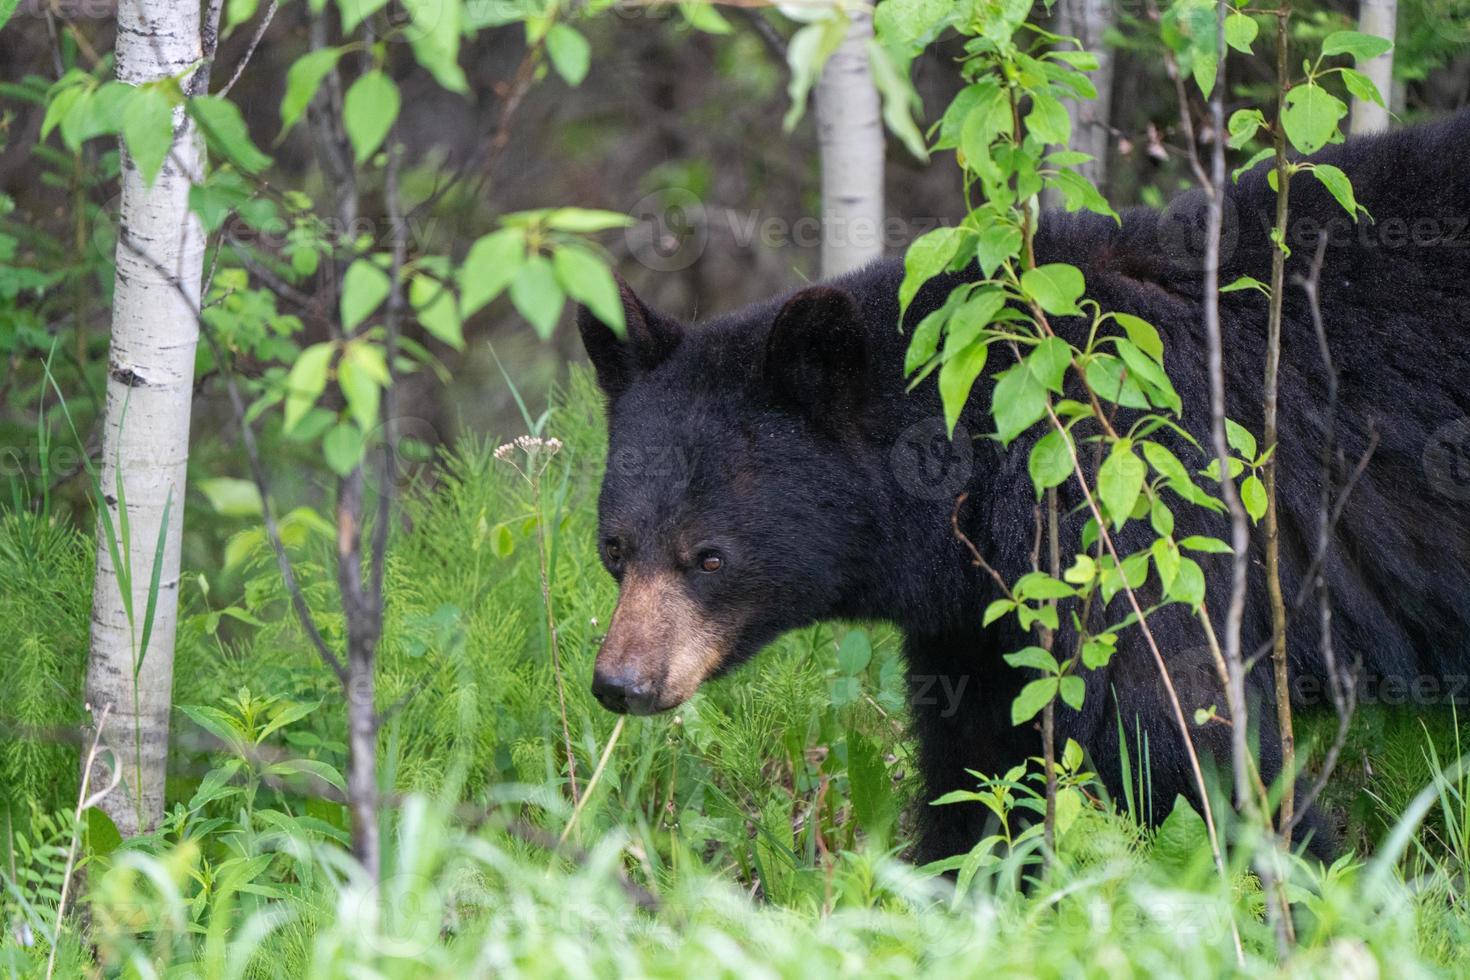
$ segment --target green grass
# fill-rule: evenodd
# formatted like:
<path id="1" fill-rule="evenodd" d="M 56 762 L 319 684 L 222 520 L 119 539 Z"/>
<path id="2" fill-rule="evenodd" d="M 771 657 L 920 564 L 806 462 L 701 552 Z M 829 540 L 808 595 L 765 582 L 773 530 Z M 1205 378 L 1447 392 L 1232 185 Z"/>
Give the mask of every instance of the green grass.
<path id="1" fill-rule="evenodd" d="M 529 490 L 487 441 L 466 440 L 410 490 L 388 565 L 389 604 L 379 670 L 380 704 L 401 704 L 383 728 L 381 770 L 390 791 L 382 885 L 362 881 L 345 855 L 345 814 L 302 771 L 344 765 L 342 697 L 290 617 L 270 554 L 242 523 L 233 569 L 203 568 L 187 578 L 177 658 L 169 815 L 158 834 L 116 849 L 98 827 L 84 835 L 86 935 L 75 915 L 61 938 L 61 976 L 101 966 L 108 975 L 247 976 L 718 975 L 915 974 L 1134 975 L 1429 975 L 1470 970 L 1470 920 L 1464 889 L 1465 781 L 1441 777 L 1421 829 L 1408 828 L 1399 847 L 1370 856 L 1460 751 L 1453 722 L 1365 711 L 1328 802 L 1347 811 L 1362 859 L 1290 870 L 1302 946 L 1280 963 L 1244 856 L 1223 885 L 1211 866 L 1199 819 L 1184 809 L 1157 833 L 1073 800 L 1054 871 L 1042 882 L 1027 847 L 976 861 L 963 893 L 902 863 L 916 794 L 896 638 L 888 628 L 823 625 L 788 636 L 732 678 L 711 684 L 672 716 L 628 720 L 602 779 L 561 853 L 549 849 L 571 814 L 556 683 L 547 651 Z M 595 498 L 604 448 L 599 395 L 580 371 L 559 397 L 544 434 L 564 441 L 544 484 L 568 492 L 555 520 L 558 553 L 551 581 L 579 785 L 584 787 L 616 724 L 587 690 L 596 644 L 616 595 L 595 554 Z M 12 515 L 0 522 L 0 584 L 0 621 L 32 623 L 51 646 L 26 653 L 50 701 L 27 710 L 54 725 L 74 725 L 85 646 L 91 542 L 77 532 Z M 12 815 L 0 971 L 25 976 L 43 964 L 54 925 L 55 853 L 70 820 L 52 815 L 75 789 L 76 746 L 8 741 L 0 749 Z M 292 548 L 308 597 L 329 642 L 342 640 L 328 535 L 301 518 Z M 262 740 L 264 760 L 240 761 L 215 736 L 253 740 L 277 719 L 287 722 Z M 1304 742 L 1330 734 L 1331 718 L 1303 720 Z M 188 519 L 218 521 L 195 506 Z"/>

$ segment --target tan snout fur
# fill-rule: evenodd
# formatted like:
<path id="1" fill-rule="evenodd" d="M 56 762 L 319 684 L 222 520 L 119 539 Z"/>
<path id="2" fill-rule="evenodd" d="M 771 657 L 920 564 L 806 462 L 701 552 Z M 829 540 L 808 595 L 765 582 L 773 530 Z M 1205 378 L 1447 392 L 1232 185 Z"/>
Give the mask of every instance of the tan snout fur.
<path id="1" fill-rule="evenodd" d="M 624 576 L 616 609 L 597 659 L 598 671 L 609 674 L 627 674 L 657 691 L 657 710 L 667 710 L 687 700 L 721 663 L 728 641 L 723 631 L 703 615 L 688 593 L 680 576 L 669 572 L 641 573 L 630 568 Z"/>

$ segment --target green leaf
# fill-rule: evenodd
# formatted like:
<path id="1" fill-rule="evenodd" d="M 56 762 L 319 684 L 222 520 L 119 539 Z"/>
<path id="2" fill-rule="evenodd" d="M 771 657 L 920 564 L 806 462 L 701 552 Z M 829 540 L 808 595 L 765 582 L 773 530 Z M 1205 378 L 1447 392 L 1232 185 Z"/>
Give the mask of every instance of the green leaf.
<path id="1" fill-rule="evenodd" d="M 587 234 L 617 228 L 629 227 L 635 223 L 632 217 L 624 213 L 597 209 L 563 207 L 550 210 L 544 216 L 543 221 L 547 228 L 579 234 Z"/>
<path id="2" fill-rule="evenodd" d="M 327 371 L 333 351 L 332 343 L 322 342 L 311 346 L 302 351 L 293 364 L 286 378 L 285 419 L 284 430 L 289 433 L 301 420 L 323 392 L 327 382 Z"/>
<path id="3" fill-rule="evenodd" d="M 564 296 L 558 284 L 551 262 L 541 255 L 529 255 L 510 284 L 510 297 L 516 308 L 531 325 L 542 339 L 549 339 L 554 329 L 564 303 Z"/>
<path id="4" fill-rule="evenodd" d="M 457 350 L 462 350 L 464 346 L 462 324 L 456 299 L 450 284 L 428 275 L 414 275 L 410 282 L 409 299 L 419 322 L 431 335 Z"/>
<path id="5" fill-rule="evenodd" d="M 1034 669 L 1050 674 L 1056 674 L 1060 671 L 1060 667 L 1054 655 L 1041 647 L 1035 646 L 1028 646 L 1016 652 L 1005 654 L 1003 658 L 1007 664 L 1013 667 L 1023 669 Z"/>
<path id="6" fill-rule="evenodd" d="M 565 293 L 583 305 L 599 320 L 620 336 L 625 332 L 623 301 L 616 282 L 608 266 L 594 254 L 580 246 L 568 244 L 558 247 L 551 258 L 556 279 Z"/>
<path id="7" fill-rule="evenodd" d="M 461 38 L 462 0 L 401 0 L 409 14 L 412 27 L 409 37 L 410 44 L 416 59 L 444 88 L 457 93 L 467 93 L 470 88 L 457 62 Z"/>
<path id="8" fill-rule="evenodd" d="M 1255 459 L 1257 452 L 1257 442 L 1254 436 L 1243 426 L 1231 419 L 1225 418 L 1225 426 L 1228 444 L 1247 460 Z"/>
<path id="9" fill-rule="evenodd" d="M 289 776 L 305 774 L 314 776 L 343 793 L 347 791 L 344 779 L 337 770 L 326 762 L 310 759 L 293 759 L 270 764 L 265 770 L 269 775 L 290 777 Z"/>
<path id="10" fill-rule="evenodd" d="M 998 376 L 992 399 L 992 412 L 997 428 L 997 433 L 1003 444 L 1008 444 L 1029 427 L 1045 415 L 1047 392 L 1023 363 L 1008 369 Z"/>
<path id="11" fill-rule="evenodd" d="M 1360 61 L 1373 59 L 1387 52 L 1394 46 L 1389 39 L 1356 31 L 1342 30 L 1328 35 L 1323 41 L 1322 54 L 1328 56 L 1347 54 Z"/>
<path id="12" fill-rule="evenodd" d="M 263 512 L 263 502 L 255 482 L 237 478 L 219 477 L 197 481 L 197 485 L 216 513 L 226 517 L 259 517 Z"/>
<path id="13" fill-rule="evenodd" d="M 1362 101 L 1371 102 L 1382 107 L 1385 103 L 1376 83 L 1365 74 L 1355 69 L 1343 68 L 1340 73 L 1344 83 L 1349 92 L 1356 98 Z"/>
<path id="14" fill-rule="evenodd" d="M 85 811 L 87 834 L 87 853 L 93 857 L 105 857 L 122 845 L 122 838 L 115 824 L 107 813 L 95 805 Z M 9 18 L 18 3 L 13 1 L 0 4 L 0 28 Z"/>
<path id="15" fill-rule="evenodd" d="M 1295 149 L 1304 154 L 1311 154 L 1325 146 L 1337 131 L 1338 123 L 1348 112 L 1344 103 L 1315 83 L 1306 83 L 1293 88 L 1287 92 L 1281 119 L 1287 136 Z"/>
<path id="16" fill-rule="evenodd" d="M 1047 703 L 1051 702 L 1058 692 L 1059 684 L 1057 677 L 1047 677 L 1029 682 L 1013 701 L 1011 715 L 1013 725 L 1019 725 L 1031 719 L 1044 708 Z"/>
<path id="17" fill-rule="evenodd" d="M 938 385 L 948 433 L 952 436 L 955 426 L 968 398 L 974 382 L 984 367 L 988 356 L 988 344 L 976 341 L 951 358 L 946 348 L 946 358 L 939 371 Z"/>
<path id="18" fill-rule="evenodd" d="M 1072 462 L 1066 435 L 1054 429 L 1045 434 L 1034 445 L 1028 458 L 1028 470 L 1039 500 L 1046 489 L 1063 484 L 1072 473 Z"/>
<path id="19" fill-rule="evenodd" d="M 40 131 L 40 139 L 44 141 L 58 124 L 67 118 L 88 93 L 88 89 L 85 84 L 68 84 L 63 88 L 52 87 L 50 98 Z M 87 78 L 78 72 L 76 78 L 83 79 Z"/>
<path id="20" fill-rule="evenodd" d="M 335 68 L 344 51 L 340 48 L 330 47 L 309 52 L 296 60 L 287 71 L 285 93 L 280 106 L 281 130 L 277 139 L 278 143 L 302 117 L 326 76 Z"/>
<path id="21" fill-rule="evenodd" d="M 982 271 L 987 277 L 992 275 L 1003 262 L 1018 255 L 1022 244 L 1022 234 L 1019 228 L 1003 221 L 995 221 L 990 223 L 981 230 L 976 242 L 976 259 Z"/>
<path id="22" fill-rule="evenodd" d="M 360 164 L 372 157 L 387 136 L 400 110 L 400 97 L 397 85 L 381 70 L 374 69 L 363 74 L 349 89 L 344 98 L 343 111 L 343 125 L 352 144 L 356 161 Z"/>
<path id="23" fill-rule="evenodd" d="M 1150 549 L 1159 576 L 1160 582 L 1166 593 L 1177 576 L 1181 561 L 1181 557 L 1178 546 L 1171 540 L 1167 538 L 1158 538 L 1153 543 Z"/>
<path id="24" fill-rule="evenodd" d="M 803 115 L 809 94 L 827 60 L 842 42 L 846 32 L 846 18 L 828 17 L 805 25 L 795 32 L 787 43 L 787 60 L 790 71 L 787 89 L 790 105 L 783 119 L 783 130 L 790 132 Z"/>
<path id="25" fill-rule="evenodd" d="M 130 155 L 143 178 L 145 185 L 151 186 L 162 167 L 173 141 L 173 115 L 172 106 L 166 94 L 157 86 L 145 86 L 135 90 L 128 99 L 122 122 L 122 134 Z"/>
<path id="26" fill-rule="evenodd" d="M 863 671 L 868 665 L 872 657 L 871 643 L 865 630 L 855 629 L 848 632 L 843 638 L 838 650 L 838 665 L 841 672 L 846 675 L 856 675 Z"/>
<path id="27" fill-rule="evenodd" d="M 226 99 L 213 96 L 198 96 L 187 101 L 188 111 L 198 124 L 212 150 L 245 171 L 251 173 L 259 172 L 271 163 L 271 159 L 257 148 L 249 136 L 248 128 L 235 104 Z"/>
<path id="28" fill-rule="evenodd" d="M 1179 542 L 1180 547 L 1196 551 L 1208 553 L 1233 553 L 1232 547 L 1225 542 L 1215 537 L 1194 535 L 1185 538 Z"/>
<path id="29" fill-rule="evenodd" d="M 1252 54 L 1251 45 L 1258 35 L 1258 26 L 1252 18 L 1239 12 L 1232 12 L 1226 18 L 1224 27 L 1226 44 L 1230 47 L 1245 54 Z"/>
<path id="30" fill-rule="evenodd" d="M 341 32 L 343 37 L 351 37 L 360 24 L 388 5 L 389 0 L 339 0 L 338 6 L 341 17 Z"/>
<path id="31" fill-rule="evenodd" d="M 363 460 L 364 441 L 362 431 L 357 425 L 348 423 L 338 423 L 329 430 L 323 440 L 323 456 L 329 467 L 339 476 L 347 477 Z"/>
<path id="32" fill-rule="evenodd" d="M 1181 411 L 1182 403 L 1168 376 L 1155 360 L 1151 359 L 1130 342 L 1119 337 L 1115 343 L 1115 348 L 1127 367 L 1131 375 L 1151 396 L 1151 400 L 1159 407 L 1169 409 L 1176 413 Z"/>
<path id="33" fill-rule="evenodd" d="M 1164 537 L 1172 534 L 1174 529 L 1174 515 L 1167 505 L 1163 503 L 1161 496 L 1156 495 L 1150 503 L 1150 517 L 1151 525 L 1156 532 Z"/>
<path id="34" fill-rule="evenodd" d="M 515 544 L 514 538 L 508 524 L 502 523 L 492 529 L 490 543 L 492 555 L 502 559 L 513 553 Z"/>
<path id="35" fill-rule="evenodd" d="M 1232 181 L 1238 181 L 1241 175 L 1249 171 L 1265 160 L 1274 157 L 1274 147 L 1267 146 L 1256 152 L 1252 157 L 1239 167 L 1232 171 Z"/>
<path id="36" fill-rule="evenodd" d="M 1063 381 L 1067 368 L 1071 366 L 1072 349 L 1067 342 L 1057 337 L 1053 336 L 1043 339 L 1026 359 L 1027 366 L 1043 386 L 1060 395 L 1063 391 Z"/>
<path id="37" fill-rule="evenodd" d="M 1250 276 L 1241 276 L 1219 289 L 1222 294 L 1250 289 L 1254 289 L 1269 297 L 1270 289 L 1266 284 Z"/>
<path id="38" fill-rule="evenodd" d="M 1081 312 L 1077 305 L 1085 290 L 1085 282 L 1082 273 L 1074 266 L 1062 263 L 1052 263 L 1026 270 L 1021 276 L 1021 286 L 1025 293 L 1048 313 L 1056 315 L 1075 315 Z"/>
<path id="39" fill-rule="evenodd" d="M 466 319 L 496 297 L 509 285 L 526 260 L 525 232 L 517 228 L 506 228 L 481 237 L 470 248 L 459 274 L 461 313 Z"/>
<path id="40" fill-rule="evenodd" d="M 1167 591 L 1169 598 L 1185 603 L 1196 609 L 1204 601 L 1206 586 L 1203 570 L 1196 561 L 1187 557 L 1181 557 L 1177 574 L 1171 586 Z"/>
<path id="41" fill-rule="evenodd" d="M 950 311 L 948 318 L 944 348 L 944 359 L 948 360 L 962 352 L 979 338 L 1005 304 L 1005 295 L 1001 289 L 986 286 L 977 289 Z M 951 298 L 964 297 L 965 287 L 951 292 Z"/>
<path id="42" fill-rule="evenodd" d="M 1241 483 L 1240 493 L 1242 502 L 1253 521 L 1258 523 L 1265 514 L 1267 509 L 1267 497 L 1264 485 L 1260 478 L 1252 474 Z"/>
<path id="43" fill-rule="evenodd" d="M 338 382 L 350 413 L 364 433 L 371 431 L 378 425 L 378 414 L 381 392 L 390 380 L 382 350 L 373 345 L 355 341 L 347 346 L 338 365 Z"/>
<path id="44" fill-rule="evenodd" d="M 1212 53 L 1196 52 L 1192 60 L 1191 71 L 1192 75 L 1203 95 L 1210 96 L 1217 78 L 1218 70 L 1218 57 Z"/>
<path id="45" fill-rule="evenodd" d="M 1113 317 L 1125 331 L 1128 337 L 1134 345 L 1158 363 L 1162 364 L 1164 352 L 1163 344 L 1155 327 L 1144 319 L 1127 313 L 1114 313 Z"/>
<path id="46" fill-rule="evenodd" d="M 1116 651 L 1117 635 L 1112 633 L 1103 633 L 1088 638 L 1083 644 L 1081 655 L 1084 666 L 1090 669 L 1098 669 L 1107 665 Z"/>
<path id="47" fill-rule="evenodd" d="M 582 34 L 568 25 L 559 22 L 552 25 L 545 38 L 547 53 L 557 73 L 572 87 L 576 87 L 586 78 L 590 65 L 590 45 Z"/>
<path id="48" fill-rule="evenodd" d="M 902 318 L 914 296 L 925 282 L 942 272 L 958 249 L 964 233 L 957 227 L 940 227 L 927 232 L 910 244 L 904 258 L 905 274 L 899 288 L 900 318 Z"/>
<path id="49" fill-rule="evenodd" d="M 1310 172 L 1322 183 L 1338 202 L 1355 220 L 1361 207 L 1356 201 L 1351 181 L 1343 171 L 1336 166 L 1320 163 L 1312 165 Z"/>
<path id="50" fill-rule="evenodd" d="M 1058 627 L 1058 617 L 1055 605 L 1046 604 L 1035 608 L 1023 604 L 1017 608 L 1017 616 L 1019 624 L 1023 630 L 1029 631 L 1038 623 L 1051 630 L 1055 631 Z"/>
<path id="51" fill-rule="evenodd" d="M 1088 359 L 1085 369 L 1085 373 L 1088 384 L 1099 398 L 1127 407 L 1143 409 L 1151 407 L 1148 399 L 1121 359 L 1107 353 L 1096 353 Z"/>
<path id="52" fill-rule="evenodd" d="M 1191 482 L 1188 472 L 1182 462 L 1166 447 L 1158 443 L 1147 441 L 1140 443 L 1145 460 L 1163 477 L 1169 482 Z"/>
<path id="53" fill-rule="evenodd" d="M 1242 109 L 1232 113 L 1227 124 L 1229 135 L 1228 145 L 1233 149 L 1241 149 L 1255 136 L 1258 131 L 1266 126 L 1266 121 L 1261 111 L 1257 109 Z"/>
<path id="54" fill-rule="evenodd" d="M 343 278 L 340 309 L 343 333 L 350 333 L 373 313 L 389 295 L 390 283 L 387 273 L 367 258 L 358 258 L 350 265 Z"/>
<path id="55" fill-rule="evenodd" d="M 1131 440 L 1121 438 L 1113 446 L 1107 458 L 1099 469 L 1097 480 L 1098 495 L 1107 514 L 1116 527 L 1122 527 L 1132 512 L 1145 481 L 1146 469 L 1144 462 L 1133 452 Z"/>
<path id="56" fill-rule="evenodd" d="M 986 608 L 982 617 L 982 627 L 988 626 L 1016 608 L 1017 604 L 1009 599 L 999 599 L 991 602 Z"/>
<path id="57" fill-rule="evenodd" d="M 1202 865 L 1209 860 L 1210 851 L 1207 829 L 1201 817 L 1182 796 L 1177 796 L 1170 814 L 1157 831 L 1152 856 L 1159 865 L 1176 875 L 1184 873 L 1197 864 Z"/>
<path id="58" fill-rule="evenodd" d="M 881 97 L 883 118 L 889 130 L 902 141 L 911 154 L 920 161 L 928 161 L 928 150 L 923 136 L 913 118 L 913 108 L 920 102 L 909 77 L 907 64 L 900 62 L 880 41 L 874 40 L 868 44 L 869 64 L 874 85 Z M 705 10 L 714 10 L 707 3 L 695 3 L 694 7 Z"/>
<path id="59" fill-rule="evenodd" d="M 1047 600 L 1074 597 L 1077 591 L 1069 585 L 1052 577 L 1045 572 L 1033 571 L 1022 576 L 1016 583 L 1013 590 L 1016 599 L 1023 601 Z"/>
<path id="60" fill-rule="evenodd" d="M 1085 696 L 1085 681 L 1080 677 L 1073 675 L 1061 678 L 1059 686 L 1059 693 L 1062 700 L 1075 710 L 1080 710 L 1083 704 Z"/>
<path id="61" fill-rule="evenodd" d="M 1091 584 L 1097 573 L 1096 563 L 1093 558 L 1084 553 L 1079 553 L 1074 557 L 1074 562 L 1063 574 L 1063 579 L 1067 582 L 1079 586 Z"/>
<path id="62" fill-rule="evenodd" d="M 1065 107 L 1058 99 L 1041 92 L 1033 92 L 1032 97 L 1032 107 L 1025 120 L 1028 132 L 1047 144 L 1067 145 L 1070 141 L 1071 133 L 1071 121 Z"/>

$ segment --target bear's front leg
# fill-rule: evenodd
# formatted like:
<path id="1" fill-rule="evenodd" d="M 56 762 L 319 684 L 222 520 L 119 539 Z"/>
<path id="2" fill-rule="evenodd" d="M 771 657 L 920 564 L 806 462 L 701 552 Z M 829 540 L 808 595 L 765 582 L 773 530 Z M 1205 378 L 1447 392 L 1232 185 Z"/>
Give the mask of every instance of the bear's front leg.
<path id="1" fill-rule="evenodd" d="M 996 777 L 1040 751 L 1039 736 L 1032 726 L 1012 726 L 1009 705 L 1025 680 L 1024 672 L 1007 667 L 979 635 L 909 635 L 905 639 L 910 704 L 923 787 L 918 801 L 916 863 L 925 863 L 968 852 L 988 831 L 987 824 L 996 818 L 978 802 L 931 806 L 931 801 L 955 789 L 975 789 L 978 781 L 967 769 Z"/>

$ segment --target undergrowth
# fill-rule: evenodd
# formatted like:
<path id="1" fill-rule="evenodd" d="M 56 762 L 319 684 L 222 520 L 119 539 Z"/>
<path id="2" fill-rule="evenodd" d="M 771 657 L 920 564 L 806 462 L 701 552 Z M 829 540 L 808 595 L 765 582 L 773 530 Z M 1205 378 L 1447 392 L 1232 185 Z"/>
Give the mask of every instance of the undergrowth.
<path id="1" fill-rule="evenodd" d="M 290 617 L 273 559 L 256 530 L 241 524 L 217 566 L 187 577 L 178 647 L 168 816 L 155 834 L 123 844 L 93 815 L 80 828 L 84 893 L 60 934 L 57 974 L 225 976 L 809 975 L 816 971 L 898 976 L 1020 972 L 1030 975 L 1433 975 L 1470 969 L 1470 913 L 1464 888 L 1468 811 L 1455 720 L 1370 710 L 1359 721 L 1330 801 L 1347 816 L 1357 858 L 1291 868 L 1301 948 L 1278 961 L 1247 856 L 1238 856 L 1227 890 L 1213 870 L 1201 820 L 1185 805 L 1152 833 L 1100 804 L 1080 753 L 1066 753 L 1056 869 L 1040 881 L 1035 839 L 1018 818 L 1037 806 L 1035 773 L 994 774 L 976 790 L 996 811 L 997 842 L 958 867 L 955 881 L 923 873 L 903 861 L 917 798 L 897 637 L 884 626 L 827 623 L 786 637 L 733 678 L 709 685 L 671 716 L 630 720 L 574 826 L 554 672 L 547 650 L 528 487 L 485 441 L 469 439 L 409 485 L 387 568 L 389 606 L 379 665 L 385 817 L 383 881 L 365 882 L 345 851 L 343 706 L 337 686 Z M 9 976 L 41 972 L 56 932 L 55 909 L 79 770 L 77 742 L 50 737 L 79 723 L 92 545 L 66 524 L 17 508 L 0 520 L 0 612 L 15 653 L 0 660 L 5 732 L 0 757 L 7 831 L 0 966 Z M 563 443 L 546 478 L 567 490 L 550 582 L 579 787 L 584 791 L 617 722 L 590 697 L 591 662 L 616 594 L 595 553 L 595 499 L 604 447 L 600 398 L 587 374 L 574 371 L 545 428 Z M 285 522 L 298 573 L 328 642 L 341 642 L 342 620 L 333 582 L 330 526 L 305 510 Z M 1133 745 L 1131 763 L 1145 787 L 1148 761 Z"/>

